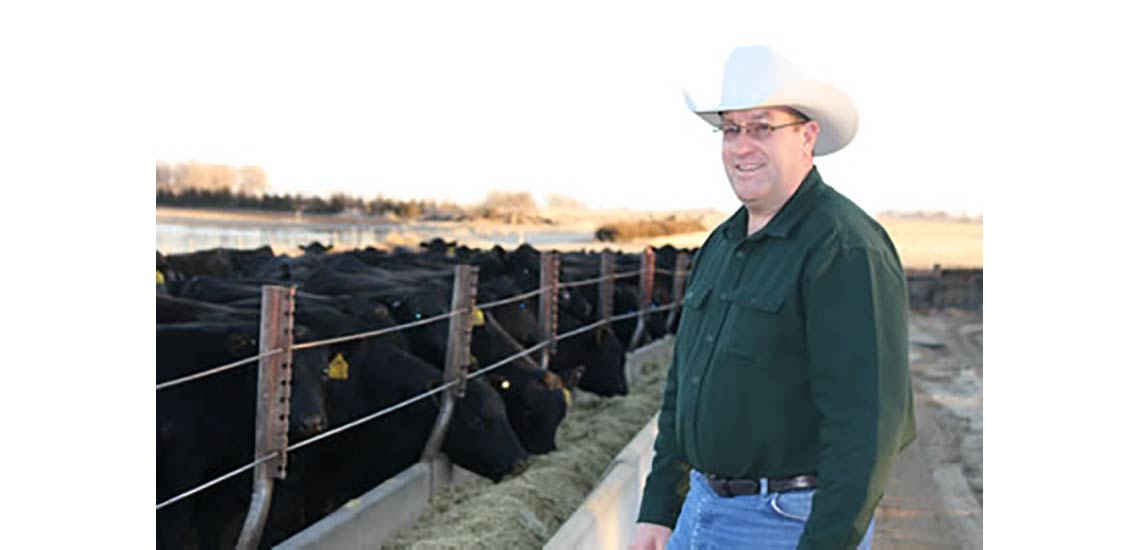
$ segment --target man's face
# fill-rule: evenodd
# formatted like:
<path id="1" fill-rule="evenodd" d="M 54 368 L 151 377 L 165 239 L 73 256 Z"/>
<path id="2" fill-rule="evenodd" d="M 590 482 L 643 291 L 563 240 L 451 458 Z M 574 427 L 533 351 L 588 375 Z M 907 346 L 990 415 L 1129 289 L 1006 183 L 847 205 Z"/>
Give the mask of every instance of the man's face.
<path id="1" fill-rule="evenodd" d="M 790 190 L 801 180 L 805 164 L 810 167 L 811 160 L 810 153 L 818 127 L 816 122 L 776 129 L 760 137 L 754 131 L 759 123 L 776 127 L 804 119 L 790 110 L 776 107 L 723 112 L 721 127 L 725 129 L 722 146 L 722 158 L 727 176 L 739 200 L 747 206 L 766 209 L 790 196 Z"/>

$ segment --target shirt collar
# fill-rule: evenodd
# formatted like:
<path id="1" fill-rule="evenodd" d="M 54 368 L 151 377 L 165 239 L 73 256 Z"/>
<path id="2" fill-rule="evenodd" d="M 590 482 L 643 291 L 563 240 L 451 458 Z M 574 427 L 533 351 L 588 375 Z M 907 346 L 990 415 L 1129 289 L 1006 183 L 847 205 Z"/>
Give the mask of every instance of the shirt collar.
<path id="1" fill-rule="evenodd" d="M 763 229 L 750 236 L 748 240 L 756 240 L 765 235 L 782 238 L 786 238 L 789 232 L 803 217 L 810 210 L 814 200 L 826 186 L 814 165 L 795 192 Z M 735 241 L 743 240 L 747 233 L 748 214 L 745 207 L 741 206 L 723 227 L 724 236 Z"/>

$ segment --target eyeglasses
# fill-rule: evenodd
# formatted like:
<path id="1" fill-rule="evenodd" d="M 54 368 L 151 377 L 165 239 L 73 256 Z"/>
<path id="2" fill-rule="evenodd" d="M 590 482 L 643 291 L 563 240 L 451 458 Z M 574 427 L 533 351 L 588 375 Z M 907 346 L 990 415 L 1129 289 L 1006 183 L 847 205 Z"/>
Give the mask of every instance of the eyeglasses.
<path id="1" fill-rule="evenodd" d="M 770 136 L 774 131 L 783 128 L 804 124 L 811 121 L 805 119 L 779 125 L 772 125 L 765 122 L 759 122 L 745 125 L 743 128 L 746 133 L 758 140 L 763 140 Z M 729 123 L 721 125 L 714 129 L 714 133 L 722 133 L 725 140 L 731 140 L 736 138 L 740 135 L 742 127 L 739 125 Z"/>

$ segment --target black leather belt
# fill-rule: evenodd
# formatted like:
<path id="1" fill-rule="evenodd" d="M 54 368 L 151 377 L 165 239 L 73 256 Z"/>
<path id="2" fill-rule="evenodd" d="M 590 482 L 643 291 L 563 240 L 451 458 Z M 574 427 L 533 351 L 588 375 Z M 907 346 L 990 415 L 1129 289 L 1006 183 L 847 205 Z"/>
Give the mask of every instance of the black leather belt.
<path id="1" fill-rule="evenodd" d="M 761 487 L 760 480 L 748 479 L 731 479 L 721 478 L 713 474 L 702 474 L 710 487 L 718 495 L 722 497 L 732 497 L 759 494 Z M 782 479 L 769 479 L 767 489 L 769 493 L 778 493 L 792 491 L 814 489 L 817 485 L 817 478 L 813 475 L 800 475 L 794 477 Z"/>

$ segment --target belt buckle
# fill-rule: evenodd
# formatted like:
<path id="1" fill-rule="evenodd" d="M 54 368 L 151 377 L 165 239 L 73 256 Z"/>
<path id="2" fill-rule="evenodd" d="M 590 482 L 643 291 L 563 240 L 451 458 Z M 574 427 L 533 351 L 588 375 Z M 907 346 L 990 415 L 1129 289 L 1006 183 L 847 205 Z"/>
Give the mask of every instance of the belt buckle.
<path id="1" fill-rule="evenodd" d="M 740 496 L 753 495 L 759 493 L 759 484 L 757 481 L 749 479 L 730 479 L 727 483 L 731 496 Z"/>
<path id="2" fill-rule="evenodd" d="M 760 492 L 760 484 L 756 480 L 744 479 L 729 479 L 721 478 L 713 474 L 705 474 L 704 476 L 710 488 L 720 497 L 729 498 L 756 494 Z"/>

